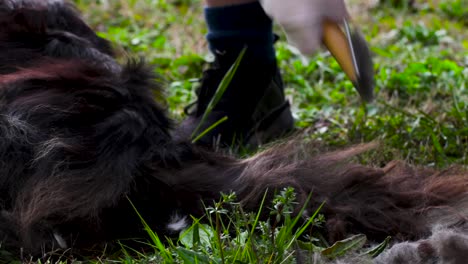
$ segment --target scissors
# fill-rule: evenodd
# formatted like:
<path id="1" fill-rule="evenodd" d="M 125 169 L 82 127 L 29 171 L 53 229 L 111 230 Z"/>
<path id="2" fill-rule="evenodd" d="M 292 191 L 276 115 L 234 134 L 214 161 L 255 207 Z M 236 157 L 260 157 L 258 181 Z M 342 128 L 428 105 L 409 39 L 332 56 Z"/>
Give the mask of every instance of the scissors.
<path id="1" fill-rule="evenodd" d="M 346 18 L 343 22 L 344 31 L 338 23 L 327 21 L 324 23 L 323 34 L 323 43 L 327 48 L 351 81 L 363 100 L 370 103 L 374 98 L 374 88 L 375 84 L 374 79 L 374 72 L 372 59 L 370 50 L 363 36 L 358 30 L 352 31 Z"/>

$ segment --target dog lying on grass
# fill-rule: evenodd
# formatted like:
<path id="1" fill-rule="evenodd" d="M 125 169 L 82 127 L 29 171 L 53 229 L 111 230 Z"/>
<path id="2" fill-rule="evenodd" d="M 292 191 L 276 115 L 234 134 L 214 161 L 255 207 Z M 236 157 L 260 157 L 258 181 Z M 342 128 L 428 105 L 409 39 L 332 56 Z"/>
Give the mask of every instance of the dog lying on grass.
<path id="1" fill-rule="evenodd" d="M 257 210 L 266 190 L 272 191 L 293 186 L 297 193 L 299 210 L 312 192 L 308 206 L 313 212 L 324 201 L 325 228 L 330 243 L 356 233 L 365 233 L 371 241 L 379 242 L 389 235 L 401 241 L 429 238 L 434 226 L 441 225 L 449 229 L 447 239 L 430 239 L 413 242 L 414 247 L 395 246 L 376 260 L 385 263 L 403 256 L 442 261 L 457 260 L 467 251 L 468 172 L 460 170 L 437 171 L 411 167 L 401 162 L 392 162 L 383 168 L 375 168 L 349 162 L 350 158 L 373 147 L 371 143 L 315 156 L 307 153 L 307 146 L 293 142 L 280 144 L 243 160 L 210 151 L 171 137 L 172 124 L 163 108 L 153 99 L 162 89 L 153 80 L 152 70 L 142 63 L 132 61 L 122 66 L 115 60 L 109 43 L 95 34 L 83 21 L 71 5 L 59 0 L 0 0 L 0 237 L 2 249 L 17 254 L 37 255 L 59 247 L 85 248 L 116 239 L 143 236 L 141 222 L 127 200 L 132 202 L 145 220 L 154 230 L 163 234 L 176 231 L 169 228 L 174 215 L 201 217 L 205 206 L 220 198 L 220 192 L 235 192 L 246 210 Z M 411 254 L 405 252 L 415 247 Z"/>

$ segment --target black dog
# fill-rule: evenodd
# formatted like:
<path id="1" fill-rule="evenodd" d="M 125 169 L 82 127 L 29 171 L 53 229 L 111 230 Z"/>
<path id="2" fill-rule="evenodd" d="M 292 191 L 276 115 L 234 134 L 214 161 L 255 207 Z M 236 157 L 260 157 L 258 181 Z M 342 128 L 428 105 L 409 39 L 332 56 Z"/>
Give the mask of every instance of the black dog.
<path id="1" fill-rule="evenodd" d="M 265 191 L 293 186 L 298 194 L 300 208 L 312 191 L 313 195 L 309 206 L 312 212 L 325 200 L 326 231 L 331 242 L 353 233 L 365 233 L 372 240 L 379 241 L 389 235 L 405 240 L 428 237 L 433 225 L 441 222 L 448 227 L 466 227 L 466 213 L 468 193 L 468 174 L 463 171 L 434 171 L 412 168 L 400 162 L 393 162 L 381 170 L 345 161 L 373 146 L 363 145 L 340 151 L 313 156 L 307 153 L 307 147 L 294 142 L 277 145 L 248 159 L 242 160 L 209 151 L 171 137 L 171 123 L 162 107 L 152 98 L 162 90 L 154 81 L 151 69 L 135 61 L 122 66 L 114 60 L 110 44 L 95 34 L 81 19 L 72 6 L 59 0 L 0 0 L 0 238 L 2 248 L 17 253 L 21 250 L 32 255 L 58 247 L 86 248 L 98 243 L 143 235 L 140 221 L 129 203 L 130 199 L 152 228 L 159 232 L 172 232 L 168 226 L 176 215 L 181 219 L 188 215 L 201 216 L 204 212 L 203 206 L 219 200 L 220 192 L 235 192 L 246 209 L 256 210 Z"/>

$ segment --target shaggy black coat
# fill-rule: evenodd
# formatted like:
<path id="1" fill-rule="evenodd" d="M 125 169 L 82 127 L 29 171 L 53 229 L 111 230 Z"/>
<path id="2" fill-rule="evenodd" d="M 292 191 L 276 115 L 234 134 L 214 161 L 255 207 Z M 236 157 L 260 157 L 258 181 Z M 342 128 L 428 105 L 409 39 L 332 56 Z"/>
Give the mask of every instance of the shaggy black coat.
<path id="1" fill-rule="evenodd" d="M 373 145 L 363 145 L 315 156 L 309 153 L 306 146 L 294 142 L 277 145 L 250 158 L 242 160 L 205 150 L 188 143 L 174 140 L 171 134 L 172 126 L 163 107 L 153 99 L 162 92 L 148 66 L 133 61 L 122 66 L 114 59 L 110 44 L 95 34 L 83 21 L 71 5 L 58 0 L 0 0 L 0 235 L 1 247 L 15 253 L 23 252 L 34 255 L 59 247 L 85 248 L 115 239 L 143 236 L 141 222 L 127 200 L 132 201 L 149 225 L 158 232 L 171 232 L 166 226 L 174 215 L 204 215 L 203 205 L 219 199 L 221 192 L 235 191 L 246 209 L 256 210 L 265 191 L 291 186 L 297 190 L 300 208 L 312 191 L 311 212 L 326 200 L 322 212 L 326 218 L 326 227 L 330 242 L 354 233 L 365 233 L 371 240 L 380 241 L 389 235 L 403 239 L 416 239 L 428 236 L 433 225 L 441 222 L 447 226 L 466 227 L 468 175 L 465 171 L 435 171 L 413 168 L 401 162 L 393 162 L 381 169 L 348 162 L 349 158 L 369 149 Z"/>

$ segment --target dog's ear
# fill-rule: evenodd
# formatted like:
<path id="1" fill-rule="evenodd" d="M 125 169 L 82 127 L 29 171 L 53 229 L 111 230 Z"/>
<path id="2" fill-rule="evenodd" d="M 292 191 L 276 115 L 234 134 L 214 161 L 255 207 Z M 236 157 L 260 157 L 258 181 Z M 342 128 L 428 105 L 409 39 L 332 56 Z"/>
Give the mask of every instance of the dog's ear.
<path id="1" fill-rule="evenodd" d="M 72 4 L 67 1 L 57 0 L 53 1 L 48 1 L 46 13 L 47 29 L 49 31 L 58 31 L 67 32 L 68 34 L 72 34 L 91 43 L 91 45 L 102 53 L 112 56 L 114 54 L 110 42 L 98 36 L 92 28 L 84 22 L 78 10 Z"/>
<path id="2" fill-rule="evenodd" d="M 4 21 L 9 22 L 0 28 L 1 29 L 12 29 L 16 26 L 20 26 L 32 35 L 33 32 L 56 31 L 60 31 L 67 32 L 90 42 L 94 48 L 98 49 L 101 52 L 112 56 L 113 52 L 110 43 L 106 40 L 100 37 L 84 22 L 75 6 L 67 1 L 61 0 L 5 0 L 0 2 L 0 26 Z"/>
<path id="3" fill-rule="evenodd" d="M 3 8 L 0 4 L 0 74 L 11 73 L 16 67 L 26 67 L 42 57 L 65 58 L 72 59 L 77 58 L 86 60 L 90 63 L 101 66 L 116 72 L 120 72 L 120 67 L 112 57 L 113 51 L 109 42 L 99 36 L 81 19 L 80 15 L 73 6 L 63 1 L 5 1 L 13 4 L 7 5 L 2 0 Z"/>

